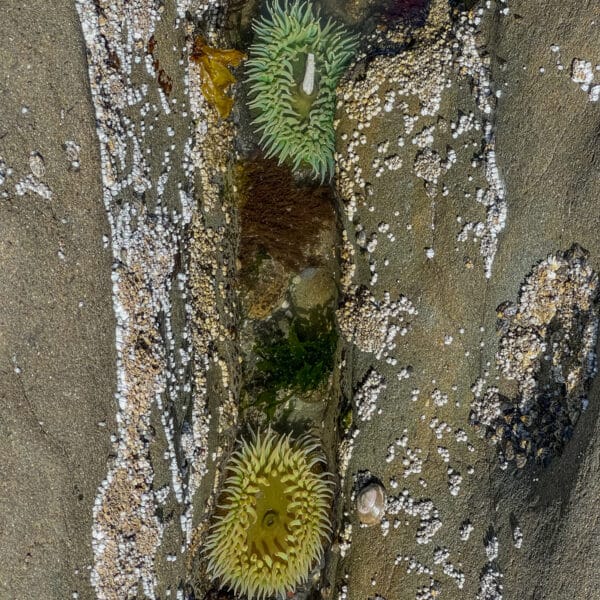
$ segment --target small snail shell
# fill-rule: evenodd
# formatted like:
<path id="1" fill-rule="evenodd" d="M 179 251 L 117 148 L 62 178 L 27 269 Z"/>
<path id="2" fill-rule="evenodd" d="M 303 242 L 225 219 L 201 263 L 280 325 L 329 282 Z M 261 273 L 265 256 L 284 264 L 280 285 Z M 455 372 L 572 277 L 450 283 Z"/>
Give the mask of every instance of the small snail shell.
<path id="1" fill-rule="evenodd" d="M 384 487 L 377 483 L 370 483 L 359 491 L 356 501 L 358 516 L 361 523 L 368 525 L 374 525 L 380 523 L 385 513 L 386 496 Z"/>

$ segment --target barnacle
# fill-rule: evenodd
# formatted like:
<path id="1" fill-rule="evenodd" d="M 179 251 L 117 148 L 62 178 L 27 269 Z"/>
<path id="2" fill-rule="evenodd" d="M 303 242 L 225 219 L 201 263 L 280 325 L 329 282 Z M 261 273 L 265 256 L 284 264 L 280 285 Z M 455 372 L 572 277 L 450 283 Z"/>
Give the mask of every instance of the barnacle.
<path id="1" fill-rule="evenodd" d="M 295 442 L 289 436 L 280 436 L 269 430 L 262 434 L 256 434 L 251 441 L 243 441 L 226 468 L 228 476 L 219 503 L 219 512 L 207 542 L 209 573 L 238 594 L 243 594 L 250 598 L 264 598 L 275 595 L 283 596 L 307 578 L 309 570 L 323 552 L 323 543 L 330 530 L 329 513 L 332 491 L 326 473 L 318 473 L 318 465 L 325 460 L 317 450 L 319 442 L 307 436 Z"/>
<path id="2" fill-rule="evenodd" d="M 311 166 L 314 173 L 322 179 L 333 173 L 335 143 L 333 123 L 337 84 L 356 48 L 356 39 L 348 35 L 343 28 L 330 20 L 323 24 L 309 2 L 275 0 L 268 7 L 268 14 L 255 22 L 254 29 L 256 40 L 251 47 L 247 70 L 251 97 L 250 107 L 259 112 L 254 122 L 261 137 L 260 144 L 266 151 L 267 157 L 277 156 L 280 163 L 289 158 L 295 171 L 304 163 Z"/>
<path id="3" fill-rule="evenodd" d="M 201 90 L 207 102 L 216 108 L 222 118 L 228 118 L 233 105 L 233 99 L 226 94 L 226 89 L 235 82 L 235 78 L 228 67 L 237 67 L 245 57 L 243 53 L 234 49 L 219 49 L 208 46 L 202 36 L 196 36 L 190 57 L 199 67 L 202 81 Z"/>
<path id="4" fill-rule="evenodd" d="M 504 303 L 497 308 L 501 336 L 496 357 L 497 366 L 504 377 L 515 382 L 517 394 L 511 397 L 503 395 L 495 386 L 475 397 L 471 405 L 470 422 L 487 438 L 497 445 L 501 462 L 513 461 L 522 469 L 530 459 L 545 465 L 556 455 L 560 455 L 573 434 L 577 422 L 588 401 L 589 390 L 596 371 L 596 349 L 599 325 L 598 308 L 600 289 L 598 273 L 594 271 L 585 250 L 576 244 L 567 251 L 551 255 L 536 265 L 521 287 L 518 303 Z"/>

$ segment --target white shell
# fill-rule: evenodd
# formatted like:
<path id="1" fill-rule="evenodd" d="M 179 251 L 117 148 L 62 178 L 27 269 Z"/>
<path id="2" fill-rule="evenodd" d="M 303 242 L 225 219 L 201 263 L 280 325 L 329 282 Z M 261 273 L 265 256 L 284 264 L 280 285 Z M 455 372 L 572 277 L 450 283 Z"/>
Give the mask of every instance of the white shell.
<path id="1" fill-rule="evenodd" d="M 385 513 L 386 497 L 385 489 L 379 483 L 371 483 L 364 487 L 358 494 L 356 501 L 358 517 L 362 524 L 373 525 L 380 523 Z"/>
<path id="2" fill-rule="evenodd" d="M 29 162 L 30 168 L 33 175 L 38 179 L 42 179 L 45 174 L 45 164 L 44 160 L 42 156 L 39 152 L 35 151 L 30 153 Z"/>

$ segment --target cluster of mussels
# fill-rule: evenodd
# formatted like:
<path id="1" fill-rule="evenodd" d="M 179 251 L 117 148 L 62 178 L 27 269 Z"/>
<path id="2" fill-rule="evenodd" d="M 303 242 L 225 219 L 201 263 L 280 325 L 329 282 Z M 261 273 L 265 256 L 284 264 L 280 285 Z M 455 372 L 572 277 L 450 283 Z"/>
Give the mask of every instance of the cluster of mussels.
<path id="1" fill-rule="evenodd" d="M 494 422 L 486 425 L 478 421 L 476 413 L 471 412 L 471 423 L 479 428 L 490 441 L 498 446 L 500 463 L 504 464 L 514 460 L 517 467 L 522 469 L 530 459 L 546 467 L 554 456 L 560 455 L 565 445 L 572 438 L 575 422 L 569 411 L 558 398 L 552 398 L 548 395 L 539 395 L 532 406 L 525 410 L 507 399 L 499 400 L 498 415 Z"/>
<path id="2" fill-rule="evenodd" d="M 566 252 L 554 254 L 537 264 L 522 286 L 518 303 L 504 303 L 497 309 L 498 327 L 501 334 L 496 361 L 499 371 L 516 385 L 516 393 L 512 399 L 501 395 L 496 388 L 490 388 L 483 394 L 476 390 L 469 421 L 486 437 L 497 445 L 502 465 L 513 460 L 520 469 L 531 459 L 545 466 L 553 456 L 559 455 L 572 436 L 575 425 L 587 403 L 587 394 L 591 382 L 596 373 L 596 347 L 599 325 L 598 304 L 600 289 L 598 274 L 591 268 L 586 251 L 576 245 Z"/>

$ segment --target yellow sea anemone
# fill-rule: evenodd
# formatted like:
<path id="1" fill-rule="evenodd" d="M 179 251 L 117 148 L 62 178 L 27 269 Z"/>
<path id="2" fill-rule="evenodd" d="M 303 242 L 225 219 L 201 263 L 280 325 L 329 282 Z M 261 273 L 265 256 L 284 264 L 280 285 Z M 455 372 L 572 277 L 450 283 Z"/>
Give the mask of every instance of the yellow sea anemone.
<path id="1" fill-rule="evenodd" d="M 207 541 L 208 567 L 210 575 L 231 588 L 237 594 L 243 594 L 251 598 L 264 598 L 276 595 L 282 597 L 307 578 L 310 568 L 322 556 L 324 542 L 331 530 L 329 516 L 332 488 L 325 472 L 318 473 L 317 464 L 326 462 L 318 450 L 319 442 L 313 438 L 306 436 L 295 442 L 288 436 L 280 436 L 269 430 L 263 434 L 255 434 L 252 441 L 243 441 L 226 467 L 227 477 L 219 504 L 218 516 Z"/>

